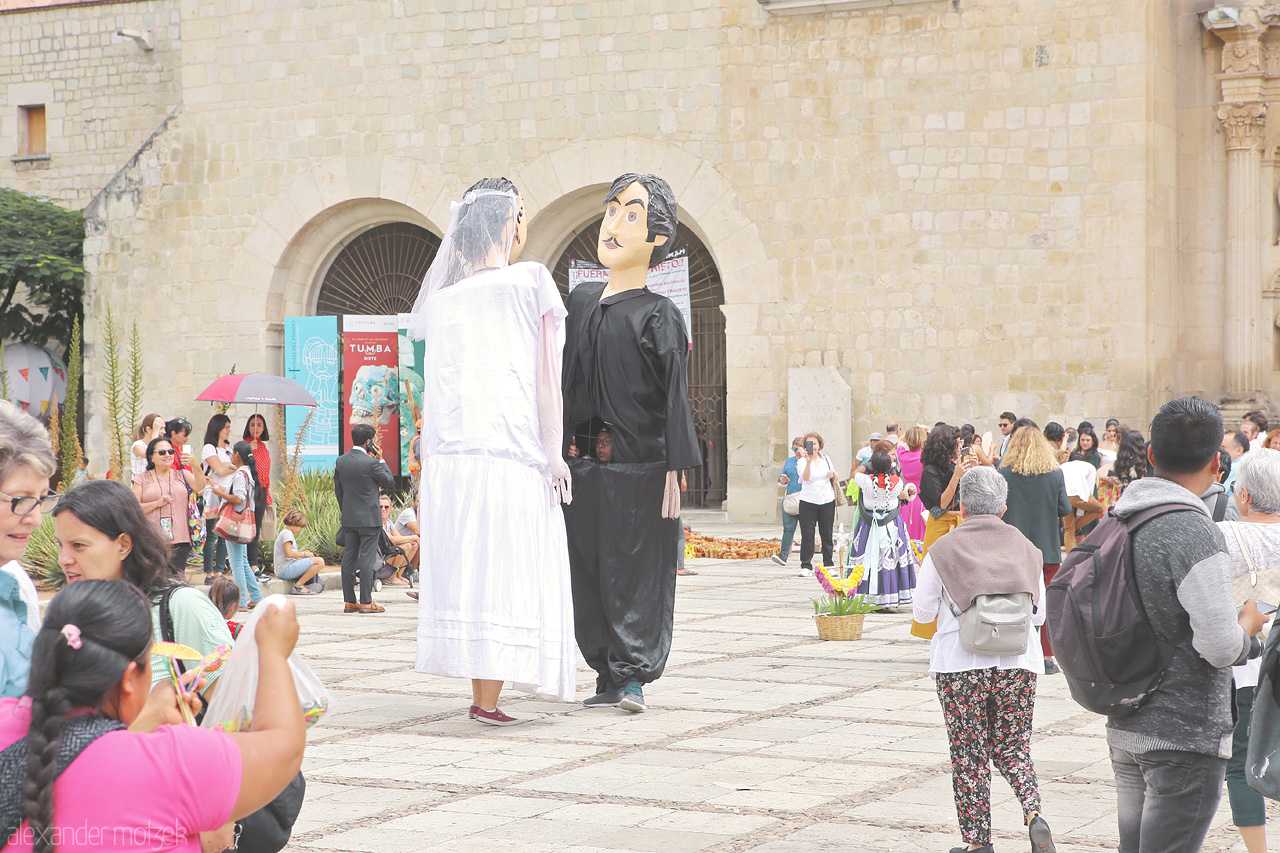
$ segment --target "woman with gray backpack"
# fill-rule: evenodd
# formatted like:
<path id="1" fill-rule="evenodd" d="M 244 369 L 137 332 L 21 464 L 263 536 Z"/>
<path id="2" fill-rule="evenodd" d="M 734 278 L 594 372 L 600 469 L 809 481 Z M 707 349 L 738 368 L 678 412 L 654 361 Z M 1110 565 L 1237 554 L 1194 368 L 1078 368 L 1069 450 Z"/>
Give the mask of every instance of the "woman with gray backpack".
<path id="1" fill-rule="evenodd" d="M 921 566 L 913 606 L 913 619 L 924 624 L 937 618 L 937 630 L 931 641 L 929 672 L 935 679 L 949 739 L 957 814 L 964 844 L 950 853 L 991 853 L 990 767 L 993 763 L 1009 783 L 1022 806 L 1034 853 L 1052 853 L 1055 849 L 1048 824 L 1041 815 L 1040 793 L 1030 748 L 1037 676 L 1044 673 L 1044 660 L 1037 632 L 1045 617 L 1042 551 L 1015 528 L 1003 522 L 1009 486 L 996 469 L 979 465 L 965 473 L 958 484 L 962 525 L 932 545 Z"/>

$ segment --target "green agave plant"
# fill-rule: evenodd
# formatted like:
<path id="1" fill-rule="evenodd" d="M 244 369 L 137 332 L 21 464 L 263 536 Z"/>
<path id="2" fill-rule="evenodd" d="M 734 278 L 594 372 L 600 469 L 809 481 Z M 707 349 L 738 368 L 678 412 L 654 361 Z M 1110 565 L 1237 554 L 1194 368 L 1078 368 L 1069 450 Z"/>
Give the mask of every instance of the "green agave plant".
<path id="1" fill-rule="evenodd" d="M 48 589 L 59 589 L 67 584 L 65 574 L 58 561 L 58 548 L 54 532 L 54 517 L 45 513 L 40 524 L 32 533 L 26 552 L 20 562 L 40 587 Z"/>

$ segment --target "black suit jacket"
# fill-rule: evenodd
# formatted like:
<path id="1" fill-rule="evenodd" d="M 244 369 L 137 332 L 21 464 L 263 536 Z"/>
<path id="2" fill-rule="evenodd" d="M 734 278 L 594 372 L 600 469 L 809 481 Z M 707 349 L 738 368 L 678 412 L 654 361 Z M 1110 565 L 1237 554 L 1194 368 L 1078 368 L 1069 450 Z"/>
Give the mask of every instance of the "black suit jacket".
<path id="1" fill-rule="evenodd" d="M 341 514 L 341 526 L 346 527 L 380 528 L 382 523 L 379 501 L 380 487 L 389 490 L 395 487 L 393 476 L 385 463 L 371 457 L 361 449 L 353 448 L 337 459 L 335 466 L 334 487 Z"/>

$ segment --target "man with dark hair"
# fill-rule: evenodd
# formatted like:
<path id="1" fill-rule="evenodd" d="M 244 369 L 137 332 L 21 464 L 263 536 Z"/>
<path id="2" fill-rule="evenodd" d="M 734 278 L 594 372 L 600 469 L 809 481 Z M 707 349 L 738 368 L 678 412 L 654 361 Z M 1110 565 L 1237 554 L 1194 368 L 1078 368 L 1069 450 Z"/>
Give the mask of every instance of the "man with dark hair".
<path id="1" fill-rule="evenodd" d="M 999 425 L 999 429 L 1003 436 L 1001 442 L 997 455 L 997 466 L 999 458 L 1004 456 L 1010 437 L 1014 430 L 1014 425 L 1017 420 L 1017 416 L 1012 412 L 1006 411 L 1000 414 Z"/>
<path id="2" fill-rule="evenodd" d="M 1232 598 L 1230 562 L 1222 535 L 1212 522 L 1199 496 L 1216 480 L 1223 429 L 1218 407 L 1193 396 L 1166 403 L 1152 421 L 1148 457 L 1153 473 L 1128 485 L 1113 511 L 1121 520 L 1155 507 L 1171 507 L 1171 511 L 1153 517 L 1131 531 L 1132 567 L 1144 613 L 1158 639 L 1176 648 L 1157 688 L 1129 716 L 1108 718 L 1107 736 L 1116 783 L 1121 851 L 1199 851 L 1219 803 L 1234 730 L 1230 706 L 1232 678 L 1230 668 L 1262 653 L 1257 636 L 1266 620 L 1250 600 L 1237 615 Z"/>
<path id="3" fill-rule="evenodd" d="M 382 521 L 379 499 L 380 489 L 394 489 L 394 479 L 388 467 L 381 459 L 381 451 L 375 441 L 376 429 L 368 423 L 358 423 L 351 428 L 351 448 L 335 462 L 334 489 L 341 514 L 340 543 L 343 547 L 341 574 L 346 613 L 381 613 L 385 609 L 371 601 L 372 587 L 378 565 L 378 550 Z M 356 581 L 359 577 L 359 600 L 356 599 Z"/>
<path id="4" fill-rule="evenodd" d="M 676 203 L 670 187 L 660 177 L 627 173 L 619 177 L 608 190 L 597 246 L 598 260 L 610 271 L 607 283 L 581 283 L 568 296 L 563 372 L 565 456 L 574 445 L 580 454 L 568 460 L 577 499 L 564 507 L 574 608 L 575 635 L 584 658 L 597 674 L 596 694 L 583 703 L 592 708 L 618 707 L 635 713 L 646 710 L 643 687 L 661 676 L 670 650 L 680 535 L 680 471 L 703 464 L 688 397 L 687 374 L 689 339 L 683 316 L 672 301 L 645 288 L 648 269 L 666 258 L 676 235 Z M 602 421 L 611 427 L 608 459 L 602 453 L 598 428 Z M 595 458 L 581 452 L 595 445 Z"/>
<path id="5" fill-rule="evenodd" d="M 1260 446 L 1265 439 L 1269 426 L 1269 421 L 1265 413 L 1259 410 L 1252 410 L 1245 415 L 1241 422 L 1241 430 L 1247 434 L 1251 447 Z"/>

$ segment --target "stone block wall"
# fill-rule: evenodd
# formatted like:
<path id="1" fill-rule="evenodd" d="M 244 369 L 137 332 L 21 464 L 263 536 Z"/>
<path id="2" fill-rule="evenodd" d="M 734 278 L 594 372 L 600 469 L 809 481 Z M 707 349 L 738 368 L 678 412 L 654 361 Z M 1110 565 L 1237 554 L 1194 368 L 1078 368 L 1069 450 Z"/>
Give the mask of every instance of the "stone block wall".
<path id="1" fill-rule="evenodd" d="M 141 0 L 101 5 L 60 7 L 0 14 L 0 147 L 0 184 L 47 197 L 72 209 L 83 208 L 146 140 L 180 99 L 181 46 L 179 0 Z M 49 160 L 23 163 L 11 162 L 18 149 L 18 107 L 45 103 Z M 143 52 L 132 40 L 115 35 L 119 29 L 150 30 L 155 49 Z"/>
<path id="2" fill-rule="evenodd" d="M 599 0 L 476 10 L 467 2 L 290 0 L 265 8 L 248 0 L 184 5 L 180 25 L 180 111 L 144 159 L 149 174 L 103 206 L 90 299 L 141 319 L 147 343 L 164 356 L 156 404 L 168 413 L 194 412 L 193 393 L 233 363 L 242 371 L 271 366 L 282 316 L 306 310 L 328 253 L 362 214 L 400 204 L 438 231 L 448 218 L 448 201 L 481 175 L 508 174 L 523 187 L 534 232 L 623 170 L 653 170 L 672 181 L 687 219 L 715 257 L 724 283 L 728 341 L 729 510 L 738 518 L 772 518 L 776 510 L 775 477 L 787 444 L 787 371 L 791 367 L 832 366 L 852 388 L 855 441 L 886 421 L 970 420 L 988 429 L 1003 408 L 1066 422 L 1109 413 L 1138 422 L 1151 412 L 1157 364 L 1181 369 L 1171 346 L 1157 363 L 1151 335 L 1177 325 L 1166 304 L 1179 285 L 1170 272 L 1177 193 L 1170 145 L 1178 117 L 1169 98 L 1150 94 L 1172 78 L 1170 52 L 1188 12 L 1154 0 L 1120 4 L 1090 0 L 939 2 L 774 18 L 750 0 Z"/>

